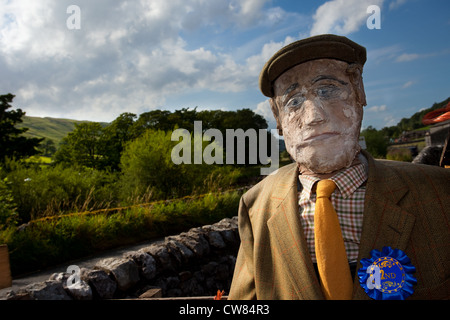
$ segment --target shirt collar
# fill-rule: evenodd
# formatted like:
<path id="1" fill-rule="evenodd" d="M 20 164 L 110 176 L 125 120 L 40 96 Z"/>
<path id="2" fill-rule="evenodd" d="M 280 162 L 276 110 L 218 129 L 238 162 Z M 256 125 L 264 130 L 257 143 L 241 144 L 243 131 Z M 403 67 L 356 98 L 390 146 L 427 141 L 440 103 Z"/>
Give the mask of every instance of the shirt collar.
<path id="1" fill-rule="evenodd" d="M 359 164 L 341 171 L 329 179 L 333 180 L 336 184 L 338 189 L 344 198 L 350 197 L 367 179 L 367 172 L 365 168 L 364 164 Z M 310 199 L 312 194 L 315 183 L 321 179 L 311 176 L 303 175 L 299 175 L 299 179 L 302 187 L 302 198 L 306 200 L 306 199 Z"/>

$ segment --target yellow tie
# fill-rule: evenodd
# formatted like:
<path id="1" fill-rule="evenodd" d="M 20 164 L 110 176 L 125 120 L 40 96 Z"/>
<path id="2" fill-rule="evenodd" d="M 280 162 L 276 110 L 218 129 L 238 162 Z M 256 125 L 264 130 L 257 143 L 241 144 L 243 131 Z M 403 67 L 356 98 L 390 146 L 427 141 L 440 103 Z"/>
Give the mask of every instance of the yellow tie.
<path id="1" fill-rule="evenodd" d="M 326 299 L 331 300 L 349 300 L 352 296 L 352 290 L 353 284 L 346 252 L 339 222 L 337 214 L 332 205 L 330 198 L 336 186 L 333 180 L 320 180 L 317 185 L 317 191 L 316 189 L 317 198 L 315 206 L 314 220 L 315 240 L 315 251 L 322 289 Z"/>

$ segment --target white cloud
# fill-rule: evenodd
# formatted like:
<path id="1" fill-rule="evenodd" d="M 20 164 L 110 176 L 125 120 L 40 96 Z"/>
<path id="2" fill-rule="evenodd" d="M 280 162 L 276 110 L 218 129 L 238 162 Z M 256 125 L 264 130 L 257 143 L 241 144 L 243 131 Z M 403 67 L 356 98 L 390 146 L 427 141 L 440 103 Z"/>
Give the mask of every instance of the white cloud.
<path id="1" fill-rule="evenodd" d="M 263 116 L 266 120 L 268 124 L 268 129 L 276 129 L 276 122 L 272 111 L 270 106 L 269 99 L 264 101 L 257 104 L 256 109 L 252 110 L 257 114 Z"/>
<path id="2" fill-rule="evenodd" d="M 314 22 L 310 32 L 310 36 L 321 34 L 332 33 L 344 35 L 347 35 L 358 30 L 361 26 L 365 26 L 369 15 L 367 12 L 367 7 L 371 5 L 377 5 L 381 7 L 384 0 L 332 0 L 325 3 L 318 8 L 313 16 Z"/>
<path id="3" fill-rule="evenodd" d="M 368 56 L 367 60 L 372 62 L 373 63 L 378 63 L 383 62 L 387 60 L 392 60 L 396 58 L 401 50 L 401 47 L 397 44 L 393 45 L 387 47 L 375 48 L 367 52 L 367 56 Z"/>
<path id="4" fill-rule="evenodd" d="M 393 0 L 389 5 L 389 10 L 393 10 L 398 8 L 404 4 L 405 4 L 407 0 Z"/>
<path id="5" fill-rule="evenodd" d="M 110 121 L 125 111 L 137 113 L 163 106 L 167 98 L 192 90 L 205 90 L 223 92 L 237 92 L 256 87 L 259 73 L 264 63 L 274 52 L 293 39 L 288 37 L 284 42 L 265 44 L 259 54 L 254 52 L 240 62 L 236 61 L 232 52 L 212 50 L 201 45 L 189 46 L 185 39 L 187 34 L 210 29 L 218 33 L 229 28 L 249 29 L 278 23 L 286 13 L 280 8 L 265 8 L 269 0 L 145 0 L 129 2 L 116 0 L 76 1 L 81 10 L 81 30 L 67 30 L 67 7 L 73 4 L 73 0 L 50 0 L 32 1 L 0 1 L 0 87 L 17 95 L 15 102 L 30 115 L 47 115 L 80 119 L 96 119 L 100 121 Z"/>
<path id="6" fill-rule="evenodd" d="M 367 108 L 367 111 L 370 112 L 376 112 L 376 113 L 385 111 L 387 110 L 387 106 L 385 105 L 381 105 L 379 106 L 374 106 Z"/>
<path id="7" fill-rule="evenodd" d="M 394 126 L 398 124 L 399 120 L 395 118 L 391 115 L 390 115 L 384 118 L 384 127 L 387 127 Z"/>
<path id="8" fill-rule="evenodd" d="M 402 54 L 396 58 L 396 62 L 407 62 L 415 60 L 421 57 L 420 56 L 419 54 L 412 54 L 404 53 L 406 54 Z"/>
<path id="9" fill-rule="evenodd" d="M 404 83 L 402 87 L 402 89 L 405 89 L 411 86 L 416 82 L 413 81 L 409 81 L 405 83 Z"/>

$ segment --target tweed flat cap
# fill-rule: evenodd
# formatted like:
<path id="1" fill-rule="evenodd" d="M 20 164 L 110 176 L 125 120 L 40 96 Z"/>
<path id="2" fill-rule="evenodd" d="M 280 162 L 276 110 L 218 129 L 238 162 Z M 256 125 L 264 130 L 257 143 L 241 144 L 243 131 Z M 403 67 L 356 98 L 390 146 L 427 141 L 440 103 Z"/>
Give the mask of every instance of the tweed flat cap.
<path id="1" fill-rule="evenodd" d="M 366 49 L 358 44 L 345 37 L 329 34 L 324 34 L 300 40 L 292 43 L 284 47 L 272 56 L 265 65 L 260 73 L 259 82 L 260 90 L 266 97 L 274 97 L 273 86 L 273 82 L 283 73 L 289 69 L 297 65 L 311 60 L 329 58 L 344 61 L 350 63 L 357 63 L 364 65 L 366 58 Z"/>

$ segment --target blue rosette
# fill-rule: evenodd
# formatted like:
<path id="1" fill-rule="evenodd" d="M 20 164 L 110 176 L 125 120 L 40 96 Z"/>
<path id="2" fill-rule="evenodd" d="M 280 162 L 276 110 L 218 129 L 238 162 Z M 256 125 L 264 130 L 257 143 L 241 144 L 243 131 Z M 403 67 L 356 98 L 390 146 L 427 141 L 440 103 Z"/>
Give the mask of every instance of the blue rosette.
<path id="1" fill-rule="evenodd" d="M 408 256 L 401 249 L 393 249 L 386 245 L 381 251 L 373 250 L 370 252 L 371 258 L 365 258 L 360 261 L 362 266 L 358 271 L 358 276 L 360 284 L 370 298 L 377 300 L 403 300 L 410 296 L 414 291 L 414 287 L 417 283 L 417 279 L 412 275 L 416 270 Z"/>

